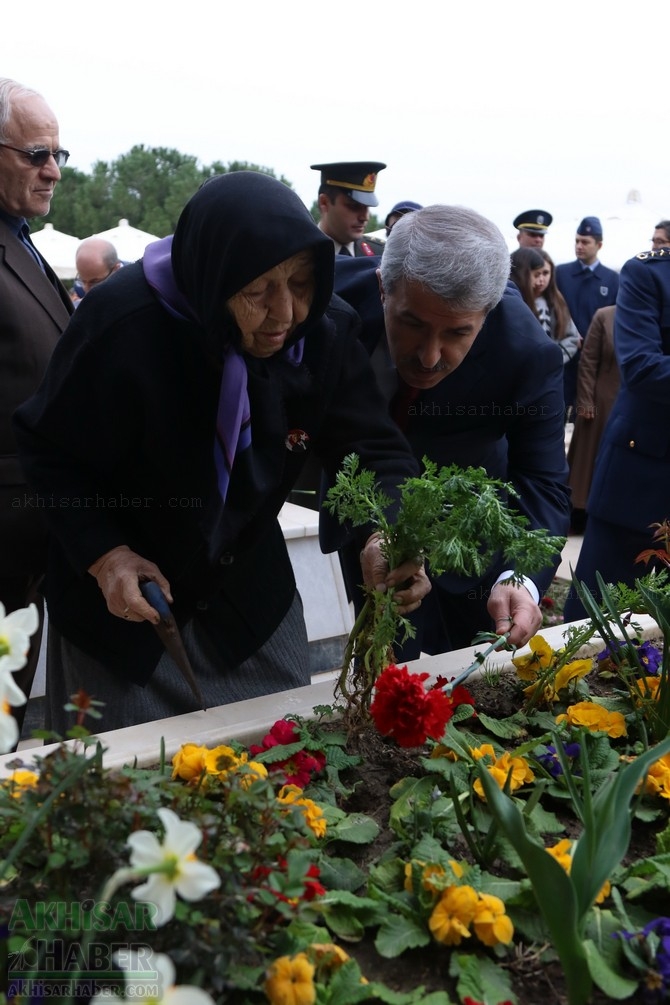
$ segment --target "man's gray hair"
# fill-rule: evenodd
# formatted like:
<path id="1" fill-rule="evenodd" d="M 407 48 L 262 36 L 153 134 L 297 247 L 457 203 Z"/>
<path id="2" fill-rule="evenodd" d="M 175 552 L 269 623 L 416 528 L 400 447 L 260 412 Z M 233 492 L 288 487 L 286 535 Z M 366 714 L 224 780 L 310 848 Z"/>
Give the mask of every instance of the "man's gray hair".
<path id="1" fill-rule="evenodd" d="M 504 236 L 493 223 L 473 210 L 457 206 L 433 205 L 405 215 L 395 224 L 386 242 L 381 261 L 381 278 L 385 292 L 390 293 L 399 282 L 403 281 L 419 284 L 460 311 L 490 311 L 502 298 L 510 274 L 510 255 Z"/>
<path id="2" fill-rule="evenodd" d="M 8 138 L 6 132 L 6 128 L 11 118 L 12 110 L 12 103 L 14 99 L 25 97 L 42 97 L 39 93 L 32 89 L 25 86 L 13 79 L 0 77 L 0 142 L 6 142 Z"/>

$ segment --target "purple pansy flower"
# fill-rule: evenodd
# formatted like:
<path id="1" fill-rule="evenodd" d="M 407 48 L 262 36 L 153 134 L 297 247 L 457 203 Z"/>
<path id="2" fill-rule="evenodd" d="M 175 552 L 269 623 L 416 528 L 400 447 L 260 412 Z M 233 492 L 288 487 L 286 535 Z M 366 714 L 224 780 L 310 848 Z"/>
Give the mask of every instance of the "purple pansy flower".
<path id="1" fill-rule="evenodd" d="M 537 759 L 553 777 L 558 777 L 563 774 L 563 769 L 559 759 L 557 750 L 554 746 L 548 745 L 544 754 L 537 755 Z M 578 757 L 580 753 L 580 743 L 568 743 L 564 745 L 564 751 L 567 757 L 572 758 Z"/>
<path id="2" fill-rule="evenodd" d="M 625 658 L 625 648 L 629 645 L 636 646 L 638 659 L 646 674 L 651 675 L 657 674 L 662 660 L 662 653 L 648 640 L 642 643 L 637 640 L 629 640 L 628 642 L 618 641 L 604 648 L 596 657 L 600 663 L 617 656 Z"/>

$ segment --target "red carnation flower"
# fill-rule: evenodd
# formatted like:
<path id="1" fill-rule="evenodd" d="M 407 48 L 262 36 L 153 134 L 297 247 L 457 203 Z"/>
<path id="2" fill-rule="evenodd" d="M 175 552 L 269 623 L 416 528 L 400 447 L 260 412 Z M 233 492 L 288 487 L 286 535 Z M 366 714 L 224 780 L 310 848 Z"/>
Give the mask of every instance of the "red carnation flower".
<path id="1" fill-rule="evenodd" d="M 425 689 L 424 683 L 430 675 L 426 672 L 410 674 L 406 666 L 400 667 L 391 664 L 380 674 L 375 686 L 375 696 L 370 708 L 371 715 L 380 733 L 393 737 L 400 746 L 407 747 L 423 745 L 428 737 L 439 741 L 457 703 L 441 690 L 433 688 Z"/>

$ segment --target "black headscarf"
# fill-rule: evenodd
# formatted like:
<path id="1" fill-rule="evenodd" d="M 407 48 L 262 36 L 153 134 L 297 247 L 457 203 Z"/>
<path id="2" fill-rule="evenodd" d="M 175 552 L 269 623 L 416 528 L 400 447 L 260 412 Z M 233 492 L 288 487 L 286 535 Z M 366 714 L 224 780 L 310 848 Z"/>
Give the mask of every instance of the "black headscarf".
<path id="1" fill-rule="evenodd" d="M 240 171 L 210 178 L 192 198 L 181 213 L 173 239 L 171 257 L 175 282 L 207 336 L 210 348 L 218 358 L 227 346 L 240 347 L 240 334 L 225 306 L 227 301 L 253 280 L 299 252 L 311 248 L 315 257 L 315 291 L 308 317 L 298 327 L 283 347 L 283 351 L 305 335 L 323 315 L 331 297 L 333 285 L 334 249 L 332 241 L 318 229 L 306 207 L 294 192 L 277 180 L 258 172 Z"/>

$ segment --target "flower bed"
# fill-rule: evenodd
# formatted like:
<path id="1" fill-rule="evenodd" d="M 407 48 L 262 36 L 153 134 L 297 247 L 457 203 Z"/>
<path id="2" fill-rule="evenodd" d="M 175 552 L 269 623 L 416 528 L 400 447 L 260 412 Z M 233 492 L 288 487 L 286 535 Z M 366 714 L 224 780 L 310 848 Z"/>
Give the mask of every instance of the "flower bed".
<path id="1" fill-rule="evenodd" d="M 333 702 L 333 680 L 325 679 L 308 688 L 103 735 L 100 744 L 72 741 L 1 758 L 6 780 L 0 793 L 0 864 L 9 981 L 4 992 L 29 1003 L 26 989 L 64 984 L 124 986 L 117 967 L 132 971 L 124 994 L 144 1000 L 238 1005 L 379 1002 L 445 1005 L 451 1002 L 519 1003 L 601 1001 L 635 995 L 645 983 L 656 981 L 657 1002 L 666 991 L 662 914 L 668 893 L 670 769 L 662 745 L 645 755 L 643 713 L 624 693 L 616 667 L 591 660 L 602 640 L 563 659 L 564 626 L 546 630 L 513 665 L 503 652 L 489 658 L 472 688 L 476 705 L 453 703 L 436 740 L 408 749 L 368 729 L 353 748 L 322 707 Z M 451 678 L 470 662 L 475 649 L 410 663 L 413 693 L 417 703 L 440 678 Z M 659 633 L 652 618 L 640 618 L 642 638 Z M 511 697 L 511 710 L 490 705 L 491 693 Z M 629 802 L 632 806 L 633 844 L 628 841 Z M 529 704 L 540 684 L 544 703 Z M 640 832 L 646 838 L 642 857 L 635 841 Z M 271 731 L 273 722 L 298 719 Z M 155 738 L 165 736 L 162 758 Z M 184 992 L 168 991 L 176 979 Z"/>

